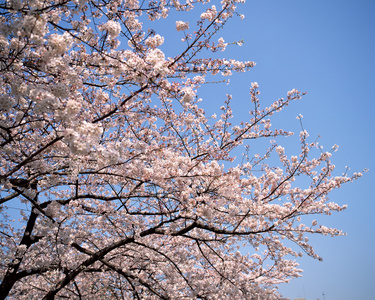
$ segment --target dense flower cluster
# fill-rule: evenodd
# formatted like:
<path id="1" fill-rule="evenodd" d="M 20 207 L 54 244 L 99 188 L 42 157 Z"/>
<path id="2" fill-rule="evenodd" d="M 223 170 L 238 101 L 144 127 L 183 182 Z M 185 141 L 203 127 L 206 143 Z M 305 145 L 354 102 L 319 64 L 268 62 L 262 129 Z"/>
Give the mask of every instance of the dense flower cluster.
<path id="1" fill-rule="evenodd" d="M 64 53 L 65 53 L 72 41 L 72 39 L 68 33 L 66 31 L 63 35 L 55 34 L 51 34 L 49 37 L 48 44 L 51 48 L 51 52 L 57 55 L 61 55 Z"/>
<path id="2" fill-rule="evenodd" d="M 146 46 L 150 47 L 151 48 L 156 48 L 160 46 L 164 43 L 164 38 L 158 34 L 152 37 L 147 38 L 145 42 Z"/>
<path id="3" fill-rule="evenodd" d="M 188 22 L 180 21 L 176 21 L 176 27 L 177 31 L 181 31 L 188 30 L 189 28 L 189 24 Z"/>
<path id="4" fill-rule="evenodd" d="M 195 99 L 195 94 L 193 90 L 190 88 L 186 88 L 182 89 L 183 94 L 182 101 L 186 103 L 189 102 L 193 101 L 194 97 Z"/>
<path id="5" fill-rule="evenodd" d="M 101 30 L 106 31 L 111 38 L 115 38 L 119 35 L 121 31 L 121 27 L 120 23 L 117 22 L 112 20 L 109 20 L 109 21 L 101 26 L 100 27 Z"/>
<path id="6" fill-rule="evenodd" d="M 318 217 L 313 221 L 304 217 L 344 210 L 346 206 L 327 201 L 327 194 L 345 183 L 360 177 L 362 173 L 336 176 L 330 158 L 337 146 L 324 153 L 317 143 L 309 143 L 306 130 L 300 132 L 300 152 L 292 156 L 274 140 L 293 133 L 272 127 L 271 116 L 303 96 L 296 88 L 266 107 L 260 104 L 258 83 L 252 83 L 250 89 L 249 119 L 232 125 L 231 94 L 217 113 L 208 118 L 200 103 L 200 86 L 215 79 L 219 82 L 226 76 L 249 70 L 256 63 L 222 58 L 212 52 L 224 51 L 228 45 L 223 36 L 217 40 L 216 35 L 231 17 L 237 16 L 237 4 L 244 0 L 223 0 L 215 6 L 206 1 L 102 1 L 8 0 L 0 5 L 0 299 L 210 299 L 279 299 L 276 285 L 301 275 L 296 260 L 302 253 L 319 258 L 308 241 L 307 234 L 340 235 L 341 231 L 321 225 Z M 170 18 L 178 31 L 183 31 L 184 42 L 172 49 L 164 46 L 164 39 L 171 38 L 157 22 Z M 253 153 L 249 146 L 264 138 L 271 139 L 271 146 L 263 152 Z M 184 22 L 179 18 L 192 20 L 195 15 L 198 21 Z M 241 159 L 236 159 L 235 154 L 244 153 Z M 15 207 L 20 215 L 14 218 Z M 293 249 L 284 240 L 292 241 Z"/>
<path id="7" fill-rule="evenodd" d="M 210 22 L 214 20 L 217 14 L 216 6 L 214 5 L 212 5 L 212 7 L 208 9 L 203 13 L 201 15 L 201 19 L 206 19 L 210 21 Z"/>

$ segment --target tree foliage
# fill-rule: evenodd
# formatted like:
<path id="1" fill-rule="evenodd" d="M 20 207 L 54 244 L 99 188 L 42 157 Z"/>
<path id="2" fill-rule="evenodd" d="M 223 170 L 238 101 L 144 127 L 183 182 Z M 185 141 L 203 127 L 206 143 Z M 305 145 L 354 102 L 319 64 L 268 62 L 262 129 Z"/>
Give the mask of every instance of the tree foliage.
<path id="1" fill-rule="evenodd" d="M 307 142 L 307 131 L 300 132 L 301 152 L 289 158 L 274 139 L 293 133 L 271 127 L 270 117 L 303 95 L 294 89 L 267 107 L 260 106 L 258 84 L 253 83 L 250 88 L 250 118 L 236 125 L 231 124 L 230 94 L 221 109 L 219 117 L 205 115 L 197 89 L 214 76 L 227 76 L 250 69 L 255 63 L 219 58 L 228 44 L 216 35 L 231 17 L 240 17 L 235 8 L 239 0 L 223 0 L 212 5 L 205 1 L 152 0 L 148 1 L 128 0 L 10 0 L 0 3 L 0 172 L 1 185 L 0 212 L 0 298 L 21 299 L 208 299 L 277 299 L 276 284 L 301 276 L 295 259 L 303 252 L 318 259 L 305 234 L 340 235 L 341 231 L 323 226 L 316 221 L 303 222 L 303 216 L 340 211 L 346 207 L 328 201 L 327 193 L 362 174 L 335 176 L 330 152 L 320 152 L 312 159 L 310 153 L 318 144 Z M 169 57 L 162 51 L 164 40 L 178 36 L 180 51 Z M 259 156 L 248 147 L 259 139 L 271 139 L 271 147 Z M 161 36 L 156 30 L 158 22 L 166 18 L 174 21 L 170 36 Z M 242 163 L 235 160 L 234 151 L 244 153 Z M 18 209 L 21 219 L 14 223 L 14 208 Z"/>

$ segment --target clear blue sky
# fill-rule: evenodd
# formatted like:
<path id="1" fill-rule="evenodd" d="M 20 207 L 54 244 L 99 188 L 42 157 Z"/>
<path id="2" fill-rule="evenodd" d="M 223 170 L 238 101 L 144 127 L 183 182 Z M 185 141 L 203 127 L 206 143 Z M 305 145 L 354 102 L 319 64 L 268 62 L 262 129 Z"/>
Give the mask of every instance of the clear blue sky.
<path id="1" fill-rule="evenodd" d="M 374 153 L 375 140 L 373 115 L 375 110 L 375 0 L 247 0 L 246 4 L 238 6 L 246 16 L 244 20 L 233 19 L 219 35 L 224 37 L 227 43 L 244 39 L 245 43 L 242 47 L 228 47 L 224 55 L 229 58 L 255 61 L 258 65 L 247 73 L 233 76 L 230 84 L 205 87 L 203 106 L 211 111 L 215 105 L 219 107 L 224 100 L 223 94 L 229 92 L 234 95 L 233 106 L 237 120 L 246 120 L 248 116 L 248 95 L 250 83 L 255 81 L 260 84 L 261 100 L 266 104 L 286 95 L 287 91 L 295 88 L 309 93 L 302 100 L 291 105 L 277 117 L 277 127 L 299 132 L 300 128 L 296 115 L 303 114 L 303 126 L 309 131 L 312 141 L 320 134 L 320 142 L 328 151 L 335 143 L 341 147 L 332 158 L 340 175 L 348 165 L 353 173 L 368 167 L 369 171 L 358 181 L 344 186 L 330 195 L 331 200 L 349 206 L 347 210 L 333 216 L 320 218 L 324 224 L 344 230 L 348 236 L 334 238 L 322 236 L 311 237 L 311 241 L 324 260 L 320 262 L 309 257 L 303 257 L 300 261 L 304 276 L 280 287 L 280 292 L 291 299 L 304 297 L 308 300 L 324 300 L 322 292 L 327 300 L 375 300 L 373 288 L 375 281 L 375 235 L 373 225 L 375 206 L 373 192 L 375 164 Z M 159 31 L 166 37 L 165 50 L 168 56 L 178 49 L 174 33 Z M 296 154 L 299 148 L 298 139 L 292 139 L 285 142 L 290 151 L 288 155 Z"/>
<path id="2" fill-rule="evenodd" d="M 261 98 L 267 103 L 284 96 L 287 91 L 293 88 L 309 92 L 302 101 L 293 104 L 284 111 L 278 121 L 286 129 L 299 132 L 299 125 L 295 117 L 300 113 L 304 116 L 303 123 L 312 138 L 321 135 L 320 142 L 327 149 L 337 143 L 341 148 L 334 155 L 333 160 L 338 170 L 344 170 L 344 166 L 349 166 L 353 172 L 368 168 L 369 172 L 359 180 L 345 186 L 330 195 L 330 200 L 349 205 L 346 211 L 324 219 L 326 224 L 343 229 L 348 236 L 334 238 L 321 236 L 311 239 L 317 251 L 324 258 L 323 263 L 304 256 L 300 261 L 305 276 L 279 288 L 281 293 L 290 298 L 304 297 L 308 300 L 324 299 L 321 292 L 325 292 L 325 300 L 375 300 L 375 292 L 373 288 L 375 281 L 375 235 L 373 225 L 375 210 L 375 201 L 373 192 L 375 164 L 374 156 L 375 130 L 373 115 L 375 110 L 375 1 L 369 0 L 263 0 L 255 1 L 247 0 L 246 4 L 239 6 L 246 16 L 243 21 L 235 20 L 231 21 L 222 34 L 227 41 L 245 39 L 245 44 L 241 47 L 230 47 L 225 56 L 255 61 L 258 65 L 246 75 L 237 76 L 231 79 L 231 88 L 243 90 L 237 95 L 247 97 L 249 82 L 256 81 L 260 84 Z M 237 97 L 237 108 L 241 107 L 241 99 Z"/>

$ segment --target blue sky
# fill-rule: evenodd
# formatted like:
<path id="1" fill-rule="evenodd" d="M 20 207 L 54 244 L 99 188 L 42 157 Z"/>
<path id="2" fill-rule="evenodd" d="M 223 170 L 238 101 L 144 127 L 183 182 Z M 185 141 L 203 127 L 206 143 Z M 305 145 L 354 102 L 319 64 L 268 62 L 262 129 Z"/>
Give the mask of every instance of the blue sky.
<path id="1" fill-rule="evenodd" d="M 329 217 L 319 218 L 329 225 L 346 231 L 348 236 L 335 238 L 319 236 L 311 238 L 317 251 L 323 258 L 323 263 L 305 256 L 300 261 L 305 276 L 280 287 L 280 291 L 287 297 L 293 298 L 304 297 L 308 300 L 324 299 L 321 292 L 325 292 L 325 300 L 374 300 L 373 285 L 375 281 L 375 260 L 374 256 L 375 236 L 373 225 L 375 206 L 373 191 L 375 163 L 373 151 L 375 142 L 373 114 L 375 110 L 375 97 L 373 88 L 375 84 L 375 1 L 367 0 L 330 0 L 326 1 L 320 0 L 309 1 L 301 0 L 267 0 L 249 1 L 239 7 L 246 17 L 243 21 L 233 19 L 222 33 L 227 42 L 244 39 L 246 43 L 241 47 L 229 47 L 226 56 L 255 61 L 258 65 L 246 74 L 231 78 L 230 88 L 237 91 L 233 110 L 239 112 L 238 118 L 246 118 L 246 114 L 241 115 L 241 107 L 248 93 L 250 82 L 256 81 L 260 84 L 261 98 L 267 103 L 284 96 L 292 87 L 309 93 L 302 100 L 295 103 L 282 112 L 276 123 L 284 128 L 299 132 L 299 124 L 295 117 L 299 114 L 303 114 L 303 125 L 309 132 L 312 139 L 320 135 L 320 142 L 327 149 L 337 143 L 341 148 L 334 154 L 333 161 L 340 172 L 348 165 L 353 173 L 368 167 L 369 172 L 356 182 L 344 186 L 330 195 L 332 201 L 349 204 L 347 210 Z"/>

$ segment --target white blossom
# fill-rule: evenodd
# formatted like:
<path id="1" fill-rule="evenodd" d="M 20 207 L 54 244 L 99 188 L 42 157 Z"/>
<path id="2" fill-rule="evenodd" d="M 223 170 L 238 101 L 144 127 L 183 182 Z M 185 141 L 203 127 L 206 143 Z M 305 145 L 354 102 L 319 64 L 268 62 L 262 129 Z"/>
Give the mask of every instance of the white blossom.
<path id="1" fill-rule="evenodd" d="M 153 49 L 149 51 L 146 58 L 146 62 L 151 64 L 155 65 L 158 63 L 164 63 L 165 59 L 165 56 L 163 52 L 159 49 Z"/>
<path id="2" fill-rule="evenodd" d="M 177 31 L 181 31 L 188 30 L 189 28 L 189 24 L 188 22 L 180 21 L 176 21 L 176 27 Z"/>
<path id="3" fill-rule="evenodd" d="M 72 41 L 72 39 L 68 33 L 64 33 L 63 35 L 57 34 L 53 34 L 49 36 L 48 43 L 52 50 L 56 55 L 60 55 L 64 53 L 68 48 L 70 45 Z"/>
<path id="4" fill-rule="evenodd" d="M 183 89 L 182 88 L 183 96 L 182 101 L 185 103 L 191 102 L 194 98 L 196 95 L 195 93 L 191 88 L 187 87 Z"/>
<path id="5" fill-rule="evenodd" d="M 119 35 L 121 31 L 121 27 L 120 23 L 117 22 L 112 20 L 109 20 L 109 21 L 101 26 L 101 30 L 106 31 L 111 38 L 115 38 Z"/>
<path id="6" fill-rule="evenodd" d="M 222 38 L 223 37 L 219 38 L 217 47 L 221 48 L 221 51 L 224 51 L 228 44 L 229 43 L 225 43 L 224 39 Z"/>
<path id="7" fill-rule="evenodd" d="M 207 11 L 201 14 L 201 19 L 206 19 L 210 21 L 213 21 L 215 18 L 217 14 L 216 6 L 214 5 L 212 5 L 212 7 L 206 10 Z"/>
<path id="8" fill-rule="evenodd" d="M 145 43 L 148 47 L 155 48 L 159 47 L 160 46 L 164 43 L 164 38 L 158 34 L 153 37 L 148 37 L 145 42 Z"/>

